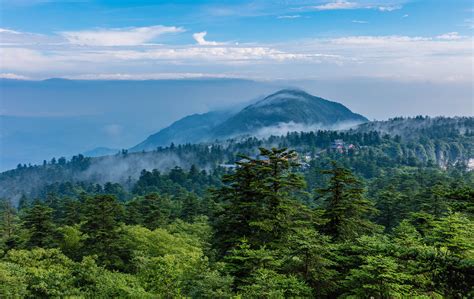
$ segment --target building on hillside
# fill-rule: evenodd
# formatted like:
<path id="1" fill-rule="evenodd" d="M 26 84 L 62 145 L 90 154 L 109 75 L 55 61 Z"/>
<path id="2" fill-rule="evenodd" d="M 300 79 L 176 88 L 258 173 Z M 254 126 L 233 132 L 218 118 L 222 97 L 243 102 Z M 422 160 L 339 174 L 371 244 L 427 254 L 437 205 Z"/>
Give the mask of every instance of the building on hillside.
<path id="1" fill-rule="evenodd" d="M 334 152 L 337 152 L 342 154 L 352 152 L 356 152 L 358 149 L 358 147 L 352 143 L 350 144 L 345 143 L 344 140 L 340 139 L 336 139 L 331 143 L 330 150 Z"/>

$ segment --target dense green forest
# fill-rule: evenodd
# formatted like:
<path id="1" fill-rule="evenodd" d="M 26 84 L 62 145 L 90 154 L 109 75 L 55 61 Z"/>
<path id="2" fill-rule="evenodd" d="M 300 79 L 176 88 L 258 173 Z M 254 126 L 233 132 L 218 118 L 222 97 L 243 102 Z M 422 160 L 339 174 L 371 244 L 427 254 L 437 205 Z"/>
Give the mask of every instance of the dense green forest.
<path id="1" fill-rule="evenodd" d="M 449 121 L 418 117 L 368 124 L 358 131 L 325 131 L 293 133 L 261 139 L 249 138 L 212 144 L 174 145 L 149 152 L 131 153 L 124 150 L 112 157 L 91 158 L 80 155 L 46 161 L 41 165 L 19 165 L 16 169 L 0 174 L 1 197 L 0 208 L 0 297 L 114 297 L 271 298 L 294 297 L 317 298 L 472 298 L 474 294 L 474 172 L 468 164 L 472 161 L 474 144 L 472 118 L 462 118 Z M 156 169 L 149 168 L 166 157 L 168 163 Z M 414 128 L 407 133 L 407 122 Z"/>
<path id="2" fill-rule="evenodd" d="M 100 184 L 67 182 L 47 185 L 34 197 L 22 196 L 17 209 L 6 199 L 1 202 L 0 297 L 114 297 L 277 298 L 281 297 L 356 298 L 390 298 L 406 296 L 424 298 L 466 298 L 474 296 L 474 228 L 473 224 L 474 174 L 461 165 L 444 169 L 419 162 L 412 166 L 405 162 L 385 167 L 375 165 L 375 174 L 358 165 L 359 172 L 351 171 L 358 159 L 348 154 L 334 153 L 335 161 L 331 155 L 310 161 L 308 167 L 302 167 L 300 157 L 291 150 L 261 148 L 258 157 L 240 156 L 235 168 L 206 172 L 194 166 L 187 170 L 176 168 L 169 172 L 143 171 L 131 188 L 116 183 Z"/>

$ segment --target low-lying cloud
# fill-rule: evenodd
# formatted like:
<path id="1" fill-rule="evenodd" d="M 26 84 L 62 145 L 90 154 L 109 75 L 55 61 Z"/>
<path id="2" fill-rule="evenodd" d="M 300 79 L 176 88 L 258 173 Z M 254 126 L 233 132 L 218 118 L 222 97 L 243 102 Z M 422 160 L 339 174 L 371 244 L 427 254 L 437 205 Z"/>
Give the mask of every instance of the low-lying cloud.
<path id="1" fill-rule="evenodd" d="M 346 130 L 354 127 L 362 123 L 360 122 L 353 121 L 339 122 L 332 125 L 316 124 L 311 124 L 297 123 L 292 121 L 285 123 L 279 123 L 274 126 L 265 127 L 258 130 L 254 135 L 255 137 L 260 138 L 266 138 L 272 136 L 281 136 L 285 135 L 290 132 L 308 132 L 322 130 Z"/>

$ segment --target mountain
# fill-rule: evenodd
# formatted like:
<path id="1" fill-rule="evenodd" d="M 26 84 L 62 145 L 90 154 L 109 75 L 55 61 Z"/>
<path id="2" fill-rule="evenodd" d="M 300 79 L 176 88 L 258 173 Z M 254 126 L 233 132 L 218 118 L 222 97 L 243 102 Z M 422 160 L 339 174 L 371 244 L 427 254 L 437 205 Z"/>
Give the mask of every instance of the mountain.
<path id="1" fill-rule="evenodd" d="M 83 152 L 82 154 L 87 157 L 97 157 L 111 155 L 116 153 L 120 151 L 119 149 L 114 149 L 106 147 L 99 147 Z"/>
<path id="2" fill-rule="evenodd" d="M 330 129 L 337 129 L 341 127 L 363 123 L 369 121 L 364 117 L 352 112 L 342 104 L 311 95 L 301 90 L 291 89 L 284 89 L 270 95 L 238 111 L 214 111 L 207 113 L 190 115 L 175 122 L 171 125 L 150 136 L 146 140 L 130 149 L 132 151 L 150 150 L 160 146 L 165 146 L 172 143 L 179 144 L 221 140 L 241 136 L 252 136 L 263 137 L 271 135 L 280 135 L 290 131 L 302 131 L 315 130 L 323 128 Z"/>
<path id="3" fill-rule="evenodd" d="M 283 129 L 289 131 L 293 128 L 296 131 L 307 131 L 304 129 L 333 128 L 339 125 L 348 124 L 354 125 L 369 121 L 364 117 L 352 112 L 342 104 L 311 95 L 301 90 L 288 89 L 284 89 L 268 96 L 260 101 L 247 107 L 218 126 L 213 131 L 214 138 L 224 138 L 241 135 L 251 135 L 263 131 L 274 132 L 270 128 Z M 280 133 L 287 133 L 283 131 Z"/>
<path id="4" fill-rule="evenodd" d="M 210 136 L 213 128 L 224 121 L 232 115 L 232 112 L 228 111 L 213 111 L 202 114 L 194 114 L 183 118 L 175 122 L 169 126 L 150 136 L 144 141 L 129 150 L 133 152 L 153 149 L 159 146 L 166 146 L 172 143 L 179 144 L 200 142 Z"/>
<path id="5" fill-rule="evenodd" d="M 167 127 L 174 121 L 189 114 L 207 112 L 206 107 L 226 107 L 242 103 L 242 99 L 250 99 L 268 94 L 289 84 L 238 79 L 222 79 L 201 78 L 197 79 L 140 80 L 77 80 L 53 79 L 38 81 L 0 79 L 0 171 L 14 168 L 20 163 L 42 163 L 44 159 L 49 160 L 54 157 L 67 157 L 93 149 L 99 146 L 122 149 L 138 144 L 157 129 Z"/>

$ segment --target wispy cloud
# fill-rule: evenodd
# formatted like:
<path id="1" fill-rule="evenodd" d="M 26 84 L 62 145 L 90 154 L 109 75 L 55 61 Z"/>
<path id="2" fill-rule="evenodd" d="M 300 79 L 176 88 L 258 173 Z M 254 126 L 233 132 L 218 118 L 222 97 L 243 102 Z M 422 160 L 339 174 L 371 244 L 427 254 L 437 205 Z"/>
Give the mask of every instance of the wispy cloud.
<path id="1" fill-rule="evenodd" d="M 13 73 L 0 73 L 0 78 L 3 79 L 9 79 L 22 80 L 26 80 L 30 79 L 29 77 L 22 75 L 15 74 Z"/>
<path id="2" fill-rule="evenodd" d="M 436 36 L 437 39 L 446 40 L 458 40 L 466 37 L 459 35 L 459 33 L 457 32 L 450 32 L 440 35 Z"/>
<path id="3" fill-rule="evenodd" d="M 383 12 L 389 12 L 401 9 L 403 7 L 400 5 L 395 5 L 391 6 L 378 6 L 377 9 Z"/>
<path id="4" fill-rule="evenodd" d="M 205 36 L 207 35 L 207 32 L 205 31 L 201 32 L 195 33 L 193 35 L 194 40 L 196 41 L 198 45 L 205 46 L 214 46 L 223 45 L 226 44 L 221 42 L 209 41 L 205 40 Z"/>
<path id="5" fill-rule="evenodd" d="M 280 19 L 294 19 L 301 18 L 301 15 L 297 14 L 299 15 L 281 15 L 276 18 Z"/>
<path id="6" fill-rule="evenodd" d="M 389 12 L 403 8 L 399 4 L 393 5 L 372 4 L 370 5 L 357 2 L 352 2 L 341 0 L 335 0 L 337 1 L 328 2 L 324 4 L 309 6 L 303 7 L 303 9 L 307 9 L 319 11 L 336 10 L 342 10 L 365 9 L 376 9 L 382 12 Z"/>
<path id="7" fill-rule="evenodd" d="M 367 21 L 357 20 L 352 20 L 352 23 L 365 24 L 369 23 Z"/>
<path id="8" fill-rule="evenodd" d="M 182 27 L 156 25 L 156 26 L 104 29 L 60 32 L 61 35 L 72 44 L 78 45 L 97 46 L 134 46 L 143 44 L 152 41 L 163 34 L 184 32 L 185 31 Z"/>
<path id="9" fill-rule="evenodd" d="M 341 1 L 338 1 L 334 2 L 330 2 L 325 4 L 313 6 L 309 6 L 306 8 L 311 8 L 315 10 L 321 10 L 319 11 L 328 10 L 338 10 L 351 9 L 355 9 L 360 7 L 357 3 L 353 2 Z"/>
<path id="10" fill-rule="evenodd" d="M 2 28 L 0 28 L 0 33 L 4 33 L 15 34 L 20 34 L 20 32 L 8 29 Z"/>

